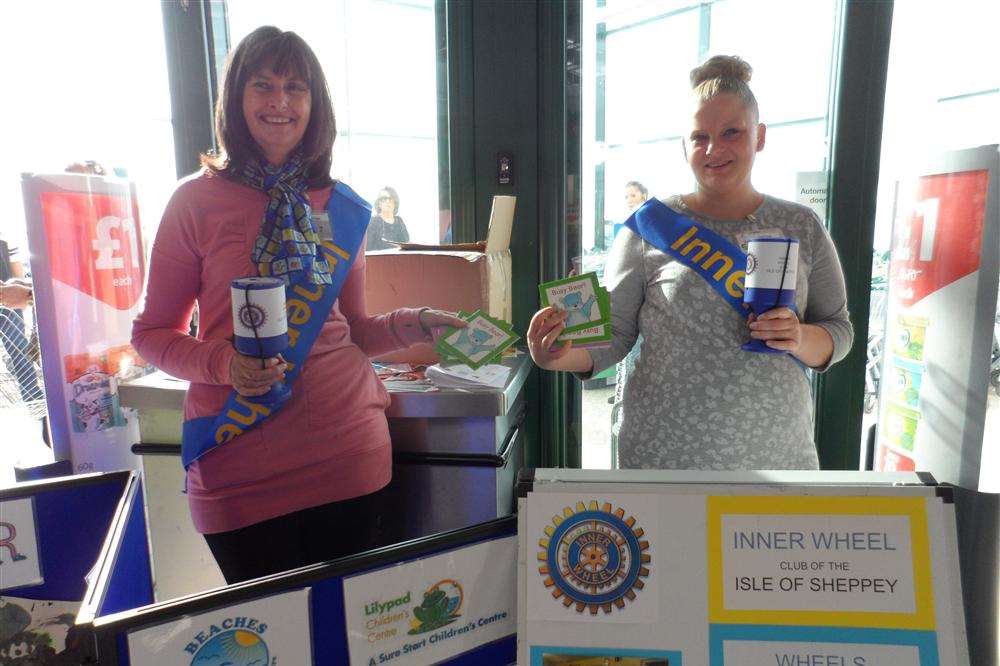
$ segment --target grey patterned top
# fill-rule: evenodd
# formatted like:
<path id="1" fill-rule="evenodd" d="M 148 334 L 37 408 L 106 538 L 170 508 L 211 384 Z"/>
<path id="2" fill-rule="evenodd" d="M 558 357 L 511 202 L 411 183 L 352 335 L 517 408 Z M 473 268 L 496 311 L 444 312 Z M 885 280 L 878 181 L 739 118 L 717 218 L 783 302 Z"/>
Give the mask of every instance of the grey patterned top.
<path id="1" fill-rule="evenodd" d="M 624 227 L 615 239 L 605 268 L 605 286 L 611 293 L 613 338 L 611 348 L 591 351 L 594 375 L 619 361 L 628 353 L 640 332 L 645 342 L 624 390 L 618 446 L 619 468 L 734 470 L 773 469 L 817 469 L 818 460 L 813 437 L 813 405 L 809 376 L 790 356 L 747 353 L 739 347 L 750 338 L 746 322 L 699 275 Z M 787 236 L 800 240 L 795 302 L 804 322 L 824 327 L 835 342 L 830 365 L 842 359 L 852 346 L 853 330 L 847 312 L 844 278 L 834 244 L 815 214 L 805 206 L 769 197 L 745 221 L 712 220 L 691 211 L 675 196 L 663 202 L 746 250 L 746 238 L 768 235 Z"/>

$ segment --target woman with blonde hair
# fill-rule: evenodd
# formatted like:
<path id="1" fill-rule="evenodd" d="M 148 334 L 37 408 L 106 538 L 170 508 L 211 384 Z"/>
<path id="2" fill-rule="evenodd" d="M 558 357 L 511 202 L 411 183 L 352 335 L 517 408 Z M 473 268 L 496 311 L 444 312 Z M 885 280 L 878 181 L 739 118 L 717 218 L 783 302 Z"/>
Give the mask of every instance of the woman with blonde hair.
<path id="1" fill-rule="evenodd" d="M 533 359 L 541 368 L 573 372 L 585 379 L 622 359 L 641 333 L 644 343 L 634 373 L 625 387 L 617 464 L 623 468 L 710 469 L 816 469 L 819 463 L 813 437 L 813 405 L 807 369 L 822 372 L 847 355 L 854 336 L 847 311 L 844 278 L 835 248 L 825 228 L 810 208 L 758 192 L 751 179 L 755 156 L 765 148 L 766 128 L 760 121 L 756 98 L 748 85 L 753 71 L 745 61 L 735 56 L 715 56 L 691 72 L 694 109 L 683 143 L 684 155 L 698 185 L 693 192 L 647 202 L 631 216 L 614 241 L 605 269 L 605 284 L 611 293 L 613 341 L 609 350 L 583 350 L 555 342 L 565 325 L 565 313 L 550 307 L 538 311 L 529 326 L 528 343 Z M 746 264 L 747 239 L 765 236 L 792 238 L 800 242 L 794 308 L 777 307 L 755 318 L 742 308 L 742 264 Z M 749 353 L 739 347 L 749 338 L 761 340 L 775 353 Z M 698 246 L 662 242 L 666 234 L 682 229 Z"/>

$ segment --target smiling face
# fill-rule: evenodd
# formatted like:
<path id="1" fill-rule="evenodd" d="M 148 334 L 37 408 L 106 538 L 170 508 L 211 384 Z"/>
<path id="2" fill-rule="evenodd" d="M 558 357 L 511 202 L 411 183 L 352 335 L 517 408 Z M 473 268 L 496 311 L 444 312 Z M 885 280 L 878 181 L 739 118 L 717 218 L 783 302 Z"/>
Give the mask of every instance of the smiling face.
<path id="1" fill-rule="evenodd" d="M 641 191 L 635 186 L 627 186 L 625 192 L 625 198 L 626 206 L 629 211 L 632 211 L 639 207 L 645 200 L 645 198 Z"/>
<path id="2" fill-rule="evenodd" d="M 312 96 L 308 83 L 294 73 L 278 74 L 266 66 L 249 77 L 243 91 L 243 114 L 250 134 L 262 151 L 271 165 L 281 166 L 301 141 L 308 127 L 312 103 Z"/>
<path id="3" fill-rule="evenodd" d="M 752 190 L 750 176 L 756 153 L 763 149 L 766 127 L 758 122 L 753 113 L 735 94 L 723 93 L 698 104 L 692 120 L 691 129 L 684 143 L 686 158 L 701 190 L 709 194 L 726 197 Z"/>

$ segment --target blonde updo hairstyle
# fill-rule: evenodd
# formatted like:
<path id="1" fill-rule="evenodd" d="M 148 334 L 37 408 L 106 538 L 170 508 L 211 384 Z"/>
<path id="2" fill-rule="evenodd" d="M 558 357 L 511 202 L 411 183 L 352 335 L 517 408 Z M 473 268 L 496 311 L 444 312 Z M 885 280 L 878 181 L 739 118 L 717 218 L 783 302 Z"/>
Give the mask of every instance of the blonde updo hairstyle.
<path id="1" fill-rule="evenodd" d="M 710 58 L 706 62 L 692 70 L 690 74 L 690 81 L 695 98 L 700 104 L 726 93 L 736 95 L 751 112 L 755 123 L 759 122 L 759 112 L 756 98 L 748 85 L 752 75 L 752 67 L 738 56 L 728 56 L 718 55 Z"/>

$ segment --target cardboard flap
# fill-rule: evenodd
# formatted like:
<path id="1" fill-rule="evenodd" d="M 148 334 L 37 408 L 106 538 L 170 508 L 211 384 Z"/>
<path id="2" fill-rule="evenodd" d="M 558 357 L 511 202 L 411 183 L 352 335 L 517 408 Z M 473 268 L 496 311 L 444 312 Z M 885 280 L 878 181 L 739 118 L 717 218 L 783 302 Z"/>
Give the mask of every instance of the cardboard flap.
<path id="1" fill-rule="evenodd" d="M 486 249 L 486 241 L 480 241 L 473 243 L 462 243 L 445 245 L 435 244 L 402 243 L 398 243 L 391 241 L 385 241 L 391 244 L 398 246 L 400 250 L 409 251 L 454 251 L 477 252 L 484 253 Z"/>
<path id="2" fill-rule="evenodd" d="M 509 249 L 510 243 L 516 196 L 508 195 L 494 195 L 485 250 L 487 254 L 502 252 Z"/>

